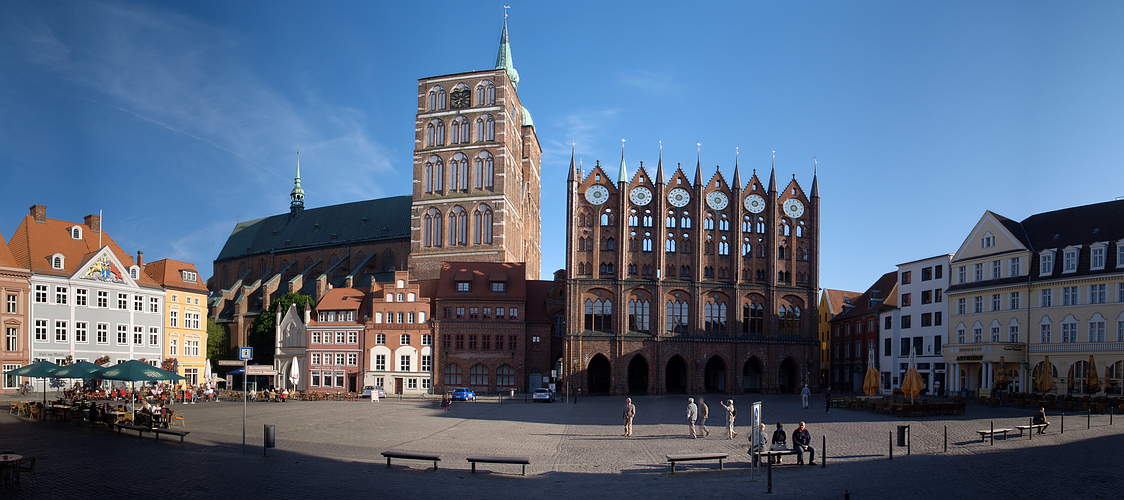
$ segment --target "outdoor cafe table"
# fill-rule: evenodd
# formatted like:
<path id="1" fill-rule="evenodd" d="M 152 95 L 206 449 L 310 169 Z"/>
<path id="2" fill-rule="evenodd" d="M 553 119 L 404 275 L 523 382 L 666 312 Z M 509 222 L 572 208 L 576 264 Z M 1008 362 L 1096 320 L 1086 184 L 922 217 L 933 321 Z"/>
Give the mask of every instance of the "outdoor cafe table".
<path id="1" fill-rule="evenodd" d="M 16 465 L 23 457 L 22 455 L 12 454 L 4 454 L 0 456 L 0 473 L 5 474 L 0 479 L 7 481 L 11 480 L 10 474 L 11 475 L 16 473 Z"/>

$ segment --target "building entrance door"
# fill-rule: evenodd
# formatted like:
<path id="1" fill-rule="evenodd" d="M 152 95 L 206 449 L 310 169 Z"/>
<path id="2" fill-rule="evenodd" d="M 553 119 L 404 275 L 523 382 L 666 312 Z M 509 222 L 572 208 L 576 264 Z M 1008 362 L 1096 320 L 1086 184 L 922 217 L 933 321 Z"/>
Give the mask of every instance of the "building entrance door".
<path id="1" fill-rule="evenodd" d="M 401 378 L 395 378 L 395 386 L 394 393 L 397 394 L 402 394 L 403 388 L 403 379 Z"/>

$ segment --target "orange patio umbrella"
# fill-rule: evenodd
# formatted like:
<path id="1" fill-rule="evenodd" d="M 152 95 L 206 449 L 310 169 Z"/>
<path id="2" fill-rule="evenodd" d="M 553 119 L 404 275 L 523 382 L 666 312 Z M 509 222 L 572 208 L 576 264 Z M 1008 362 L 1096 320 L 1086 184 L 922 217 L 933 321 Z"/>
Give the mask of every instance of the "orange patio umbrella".
<path id="1" fill-rule="evenodd" d="M 924 383 L 921 376 L 916 367 L 916 355 L 915 351 L 911 350 L 910 357 L 909 368 L 905 374 L 901 386 L 901 391 L 912 400 L 915 399 L 920 392 L 924 387 Z"/>
<path id="2" fill-rule="evenodd" d="M 1005 389 L 1009 381 L 1005 360 L 1005 356 L 1001 356 L 998 363 L 999 367 L 995 375 L 995 389 Z"/>
<path id="3" fill-rule="evenodd" d="M 1094 358 L 1091 354 L 1088 364 L 1085 386 L 1085 390 L 1087 394 L 1093 394 L 1100 391 L 1100 380 L 1097 373 Z"/>
<path id="4" fill-rule="evenodd" d="M 1038 390 L 1045 393 L 1050 391 L 1053 389 L 1054 385 L 1052 365 L 1047 355 L 1041 366 L 1042 367 L 1036 378 L 1035 384 Z"/>
<path id="5" fill-rule="evenodd" d="M 873 396 L 878 391 L 880 384 L 880 380 L 878 372 L 873 367 L 868 365 L 865 377 L 864 376 L 863 391 L 868 396 Z"/>

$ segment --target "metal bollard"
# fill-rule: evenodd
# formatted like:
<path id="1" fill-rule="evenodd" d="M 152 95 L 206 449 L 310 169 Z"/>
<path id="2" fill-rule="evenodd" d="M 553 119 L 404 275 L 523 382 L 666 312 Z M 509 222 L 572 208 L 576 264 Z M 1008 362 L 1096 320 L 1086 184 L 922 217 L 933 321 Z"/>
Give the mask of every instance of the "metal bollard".
<path id="1" fill-rule="evenodd" d="M 1089 407 L 1089 414 L 1085 421 L 1085 429 L 1087 430 L 1093 428 L 1093 409 Z"/>
<path id="2" fill-rule="evenodd" d="M 1038 430 L 1034 427 L 1034 423 L 1033 416 L 1030 420 L 1030 426 L 1028 430 L 1029 440 L 1033 440 L 1033 434 Z"/>
<path id="3" fill-rule="evenodd" d="M 994 443 L 994 423 L 995 422 L 991 421 L 991 430 L 990 437 L 991 441 L 990 443 L 993 447 Z"/>
<path id="4" fill-rule="evenodd" d="M 849 494 L 849 490 L 845 490 L 844 495 L 844 500 L 850 500 Z"/>
<path id="5" fill-rule="evenodd" d="M 894 439 L 893 431 L 890 431 L 889 448 L 889 460 L 893 460 L 893 444 L 894 446 L 893 437 Z"/>
<path id="6" fill-rule="evenodd" d="M 821 453 L 821 468 L 826 468 L 826 436 L 822 436 Z"/>
<path id="7" fill-rule="evenodd" d="M 266 456 L 266 449 L 275 447 L 275 426 L 266 424 L 264 428 L 263 457 Z"/>
<path id="8" fill-rule="evenodd" d="M 944 428 L 944 452 L 948 453 L 947 452 L 948 436 L 947 428 L 947 425 L 945 425 Z"/>
<path id="9" fill-rule="evenodd" d="M 767 475 L 767 493 L 772 493 L 772 471 L 771 473 L 772 456 L 770 455 L 768 456 Z"/>
<path id="10" fill-rule="evenodd" d="M 1065 414 L 1063 411 L 1061 414 L 1060 433 L 1060 434 L 1064 434 L 1064 422 Z"/>

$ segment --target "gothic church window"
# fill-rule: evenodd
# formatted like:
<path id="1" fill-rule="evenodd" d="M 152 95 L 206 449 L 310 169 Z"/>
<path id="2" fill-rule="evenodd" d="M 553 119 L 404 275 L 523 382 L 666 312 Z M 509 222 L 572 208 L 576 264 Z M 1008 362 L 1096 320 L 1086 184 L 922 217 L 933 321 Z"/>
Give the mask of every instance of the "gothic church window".
<path id="1" fill-rule="evenodd" d="M 486 205 L 480 205 L 475 211 L 473 216 L 474 226 L 474 244 L 492 244 L 492 219 L 493 217 L 491 209 Z"/>
<path id="2" fill-rule="evenodd" d="M 429 247 L 437 247 L 441 246 L 441 211 L 431 207 L 422 220 L 422 245 Z"/>
<path id="3" fill-rule="evenodd" d="M 468 190 L 468 181 L 467 177 L 468 169 L 468 164 L 467 157 L 462 153 L 456 153 L 451 160 L 450 165 L 450 190 Z"/>
<path id="4" fill-rule="evenodd" d="M 495 105 L 495 99 L 496 87 L 491 81 L 485 80 L 478 85 L 476 89 L 477 91 L 477 106 L 490 105 Z"/>
<path id="5" fill-rule="evenodd" d="M 451 144 L 458 144 L 470 142 L 470 124 L 467 118 L 463 116 L 458 116 L 452 121 L 451 128 Z"/>
<path id="6" fill-rule="evenodd" d="M 427 126 L 427 147 L 443 146 L 445 141 L 445 129 L 444 122 L 439 119 L 434 119 Z"/>
<path id="7" fill-rule="evenodd" d="M 461 207 L 457 206 L 452 209 L 449 213 L 448 220 L 448 237 L 449 245 L 465 245 L 467 242 L 467 215 L 465 210 Z"/>
<path id="8" fill-rule="evenodd" d="M 666 306 L 667 324 L 667 331 L 670 333 L 685 334 L 689 332 L 689 303 L 678 299 L 668 300 Z"/>
<path id="9" fill-rule="evenodd" d="M 584 305 L 584 330 L 608 332 L 612 332 L 612 303 L 606 299 L 600 299 L 596 300 L 590 299 L 586 299 Z"/>
<path id="10" fill-rule="evenodd" d="M 430 90 L 427 101 L 427 108 L 429 111 L 444 110 L 446 103 L 446 92 L 442 87 L 438 86 Z"/>
<path id="11" fill-rule="evenodd" d="M 629 330 L 639 332 L 650 332 L 650 304 L 648 300 L 633 298 L 629 303 Z"/>
<path id="12" fill-rule="evenodd" d="M 488 142 L 495 141 L 495 120 L 490 114 L 486 114 L 477 119 L 477 136 L 478 142 Z"/>
<path id="13" fill-rule="evenodd" d="M 727 307 L 724 301 L 718 297 L 714 297 L 706 303 L 704 307 L 705 321 L 705 330 L 708 335 L 726 335 L 726 323 Z"/>
<path id="14" fill-rule="evenodd" d="M 478 154 L 474 161 L 474 185 L 476 189 L 492 189 L 494 180 L 494 159 L 489 152 L 485 151 Z"/>

